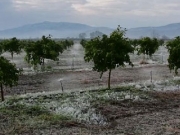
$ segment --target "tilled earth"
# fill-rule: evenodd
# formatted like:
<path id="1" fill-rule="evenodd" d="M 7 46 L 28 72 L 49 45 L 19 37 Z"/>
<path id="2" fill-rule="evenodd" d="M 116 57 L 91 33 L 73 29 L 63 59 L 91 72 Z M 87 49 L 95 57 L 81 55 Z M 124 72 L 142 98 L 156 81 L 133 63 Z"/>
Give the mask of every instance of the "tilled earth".
<path id="1" fill-rule="evenodd" d="M 45 135 L 179 135 L 180 133 L 180 91 L 169 91 L 165 92 L 148 92 L 151 98 L 141 101 L 135 101 L 129 100 L 114 102 L 113 100 L 105 103 L 96 103 L 97 111 L 101 112 L 109 121 L 109 125 L 104 126 L 92 125 L 84 125 L 80 123 L 67 123 L 56 125 L 52 125 L 48 127 L 44 127 L 43 129 L 33 128 L 34 129 L 29 128 L 29 129 L 22 132 L 22 135 L 40 135 L 38 134 Z"/>
<path id="2" fill-rule="evenodd" d="M 63 92 L 76 91 L 94 89 L 99 89 L 107 86 L 108 74 L 107 72 L 103 74 L 103 75 L 102 79 L 99 79 L 100 74 L 97 72 L 89 70 L 61 70 L 59 71 L 49 72 L 33 74 L 29 75 L 21 75 L 17 86 L 10 88 L 5 88 L 5 95 L 21 94 L 47 91 L 50 92 L 57 91 L 61 92 L 63 87 Z M 150 73 L 152 70 L 152 79 L 155 80 L 161 80 L 172 79 L 173 75 L 169 70 L 167 66 L 168 65 L 149 65 L 149 66 L 122 68 L 118 68 L 112 71 L 111 80 L 111 85 L 113 86 L 117 86 L 123 83 L 138 82 L 142 82 L 148 80 L 150 80 Z"/>
<path id="3" fill-rule="evenodd" d="M 23 135 L 66 135 L 118 135 L 180 135 L 180 91 L 170 91 L 165 93 L 159 92 L 152 92 L 151 94 L 152 100 L 140 101 L 132 102 L 128 100 L 121 102 L 115 102 L 111 101 L 107 104 L 96 104 L 97 110 L 101 112 L 104 116 L 108 118 L 110 124 L 104 127 L 100 126 L 86 125 L 81 124 L 59 125 L 54 125 L 40 129 L 30 129 L 26 132 L 23 133 Z M 100 74 L 94 71 L 88 70 L 82 69 L 84 70 L 57 70 L 53 72 L 48 72 L 33 74 L 25 75 L 21 75 L 17 86 L 10 88 L 5 88 L 5 95 L 12 95 L 29 93 L 44 92 L 51 92 L 55 91 L 62 92 L 62 86 L 64 92 L 78 91 L 81 90 L 100 89 L 107 86 L 108 72 L 104 73 L 102 79 L 99 79 Z M 122 68 L 118 68 L 112 71 L 111 79 L 111 83 L 112 87 L 114 87 L 124 83 L 137 82 L 143 82 L 151 79 L 150 74 L 152 70 L 152 80 L 168 80 L 173 78 L 173 74 L 168 69 L 167 65 L 159 65 L 155 64 L 153 65 L 149 65 L 134 67 Z M 72 66 L 72 59 L 70 63 Z"/>

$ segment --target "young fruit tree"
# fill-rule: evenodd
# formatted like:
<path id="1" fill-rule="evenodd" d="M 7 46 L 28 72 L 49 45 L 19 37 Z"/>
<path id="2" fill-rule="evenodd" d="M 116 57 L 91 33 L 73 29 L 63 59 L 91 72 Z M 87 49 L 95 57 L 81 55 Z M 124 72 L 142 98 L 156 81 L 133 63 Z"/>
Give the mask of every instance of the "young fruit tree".
<path id="1" fill-rule="evenodd" d="M 42 39 L 37 41 L 29 41 L 29 42 L 24 48 L 24 49 L 26 53 L 25 60 L 29 63 L 35 67 L 39 64 L 43 68 L 45 63 L 45 59 L 58 60 L 59 53 L 62 53 L 63 51 L 63 50 L 62 46 L 58 44 L 53 40 L 52 40 L 50 36 L 47 37 L 43 36 L 42 35 Z"/>
<path id="2" fill-rule="evenodd" d="M 145 37 L 143 38 L 142 38 L 138 40 L 134 40 L 134 41 L 133 43 L 136 48 L 138 55 L 142 54 L 144 55 L 143 60 L 145 59 L 145 55 L 148 55 L 150 57 L 157 51 L 160 45 L 160 41 L 159 43 L 158 39 L 154 38 L 152 39 L 149 37 Z"/>
<path id="3" fill-rule="evenodd" d="M 11 54 L 12 59 L 13 59 L 14 53 L 19 54 L 21 51 L 22 47 L 20 41 L 21 40 L 19 40 L 15 37 L 12 38 L 7 40 L 5 40 L 1 43 L 3 44 L 2 47 L 3 45 L 3 50 L 6 52 L 10 52 Z"/>
<path id="4" fill-rule="evenodd" d="M 176 38 L 172 40 L 167 42 L 166 46 L 168 50 L 169 54 L 168 62 L 170 64 L 168 65 L 170 70 L 174 70 L 176 75 L 178 74 L 178 70 L 180 67 L 180 38 L 179 36 L 177 37 Z"/>
<path id="5" fill-rule="evenodd" d="M 93 61 L 94 63 L 94 65 L 93 70 L 94 70 L 101 73 L 101 77 L 104 72 L 109 71 L 108 83 L 108 87 L 110 90 L 110 85 L 111 73 L 112 69 L 115 69 L 117 64 L 118 64 L 121 66 L 125 66 L 125 62 L 130 64 L 131 65 L 133 64 L 131 63 L 129 53 L 133 52 L 133 48 L 130 43 L 128 39 L 128 38 L 125 37 L 125 30 L 122 30 L 120 26 L 115 30 L 115 31 L 110 34 L 110 36 L 104 35 L 101 37 L 97 37 L 88 41 L 85 42 L 84 46 L 85 50 L 85 54 L 84 58 L 86 62 Z"/>
<path id="6" fill-rule="evenodd" d="M 15 65 L 9 62 L 8 60 L 1 56 L 0 59 L 0 82 L 1 94 L 1 98 L 3 102 L 4 100 L 4 95 L 3 86 L 8 86 L 12 87 L 13 85 L 17 85 L 19 73 L 19 70 L 16 69 Z"/>

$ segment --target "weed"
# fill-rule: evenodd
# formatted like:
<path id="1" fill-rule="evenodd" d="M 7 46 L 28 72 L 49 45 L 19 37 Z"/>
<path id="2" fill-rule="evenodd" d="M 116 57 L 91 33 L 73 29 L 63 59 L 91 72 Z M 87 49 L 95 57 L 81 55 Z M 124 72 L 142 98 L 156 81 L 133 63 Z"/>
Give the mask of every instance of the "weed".
<path id="1" fill-rule="evenodd" d="M 62 115 L 52 114 L 42 114 L 43 115 L 39 115 L 37 118 L 37 119 L 45 121 L 47 121 L 51 124 L 55 124 L 59 123 L 63 121 L 67 121 L 71 119 L 70 117 Z"/>
<path id="2" fill-rule="evenodd" d="M 14 117 L 17 116 L 17 117 L 21 115 L 21 116 L 23 115 L 32 116 L 30 117 L 35 116 L 36 116 L 44 114 L 49 114 L 49 113 L 45 108 L 35 105 L 37 106 L 30 106 L 23 104 L 18 103 L 16 104 L 11 105 L 4 107 L 0 108 L 0 112 L 7 115 L 14 116 Z"/>

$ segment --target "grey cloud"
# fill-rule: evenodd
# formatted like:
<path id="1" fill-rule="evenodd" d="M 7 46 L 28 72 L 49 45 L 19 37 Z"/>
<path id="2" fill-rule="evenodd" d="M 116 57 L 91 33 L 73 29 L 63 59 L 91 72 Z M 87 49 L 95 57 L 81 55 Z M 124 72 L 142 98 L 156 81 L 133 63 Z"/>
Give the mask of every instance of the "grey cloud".
<path id="1" fill-rule="evenodd" d="M 180 22 L 179 16 L 180 12 L 179 5 L 180 7 L 180 0 L 153 0 L 149 1 L 145 0 L 0 0 L 0 30 L 2 29 L 14 27 L 19 26 L 30 23 L 35 23 L 45 21 L 66 21 L 84 23 L 96 26 L 101 26 L 116 27 L 119 23 L 124 27 L 131 27 L 157 25 L 162 25 L 174 22 Z"/>

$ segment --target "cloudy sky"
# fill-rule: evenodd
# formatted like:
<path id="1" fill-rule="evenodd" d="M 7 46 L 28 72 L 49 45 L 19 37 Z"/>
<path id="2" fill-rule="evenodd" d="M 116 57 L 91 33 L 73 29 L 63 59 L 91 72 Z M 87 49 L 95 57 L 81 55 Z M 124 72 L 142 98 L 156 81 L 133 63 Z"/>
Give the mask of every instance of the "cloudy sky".
<path id="1" fill-rule="evenodd" d="M 134 27 L 147 26 L 156 26 L 165 25 L 171 23 L 176 23 L 180 22 L 180 0 L 0 0 L 0 30 L 11 28 L 28 24 L 46 21 L 59 22 L 75 22 L 87 24 L 93 26 L 105 26 L 113 28 L 116 28 L 119 24 L 123 27 L 130 28 Z"/>

